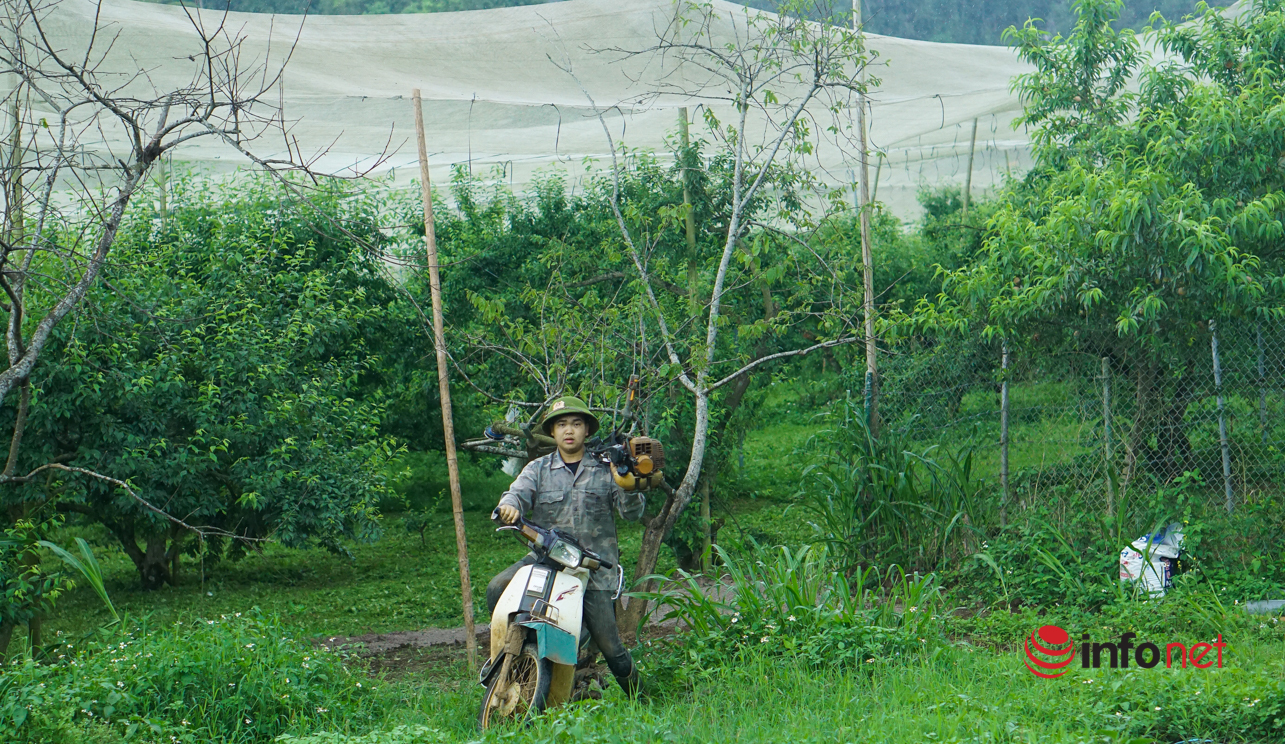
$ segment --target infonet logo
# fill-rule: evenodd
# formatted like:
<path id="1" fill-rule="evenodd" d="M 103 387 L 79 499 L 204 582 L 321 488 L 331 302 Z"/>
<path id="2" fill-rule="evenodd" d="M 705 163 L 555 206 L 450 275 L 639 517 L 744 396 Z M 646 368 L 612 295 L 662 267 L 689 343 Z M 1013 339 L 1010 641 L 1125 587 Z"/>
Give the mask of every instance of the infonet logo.
<path id="1" fill-rule="evenodd" d="M 1081 668 L 1102 668 L 1104 654 L 1108 655 L 1108 668 L 1129 668 L 1131 660 L 1138 668 L 1153 669 L 1163 660 L 1166 668 L 1171 668 L 1175 662 L 1185 669 L 1189 664 L 1197 668 L 1222 667 L 1225 645 L 1220 634 L 1216 642 L 1194 644 L 1189 648 L 1182 643 L 1172 642 L 1165 645 L 1163 654 L 1159 645 L 1150 642 L 1134 643 L 1136 633 L 1124 632 L 1118 642 L 1092 643 L 1088 633 L 1082 634 L 1078 649 Z M 1024 643 L 1025 664 L 1034 675 L 1047 679 L 1057 678 L 1067 673 L 1076 656 L 1077 649 L 1066 630 L 1056 625 L 1044 625 L 1028 635 Z M 1216 659 L 1206 658 L 1216 648 Z"/>

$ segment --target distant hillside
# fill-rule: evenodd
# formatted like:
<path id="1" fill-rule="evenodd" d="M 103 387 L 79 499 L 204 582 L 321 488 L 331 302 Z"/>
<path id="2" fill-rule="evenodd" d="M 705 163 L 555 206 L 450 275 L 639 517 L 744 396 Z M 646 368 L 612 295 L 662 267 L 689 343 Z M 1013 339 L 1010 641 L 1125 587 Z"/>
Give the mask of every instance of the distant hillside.
<path id="1" fill-rule="evenodd" d="M 1063 34 L 1070 28 L 1071 6 L 1067 0 L 865 0 L 866 29 L 873 33 L 935 41 L 983 44 L 1001 44 L 1003 30 L 1012 25 L 1021 26 L 1029 17 L 1044 19 L 1043 27 Z M 206 7 L 230 7 L 236 11 L 270 13 L 361 14 L 414 13 L 470 10 L 538 4 L 555 0 L 202 0 L 190 3 Z M 1125 0 L 1125 9 L 1121 18 L 1121 26 L 1139 29 L 1145 27 L 1152 12 L 1158 10 L 1168 18 L 1177 19 L 1194 11 L 1196 0 Z M 777 5 L 773 0 L 745 0 L 745 4 L 770 9 Z M 159 0 L 174 3 L 178 0 Z"/>

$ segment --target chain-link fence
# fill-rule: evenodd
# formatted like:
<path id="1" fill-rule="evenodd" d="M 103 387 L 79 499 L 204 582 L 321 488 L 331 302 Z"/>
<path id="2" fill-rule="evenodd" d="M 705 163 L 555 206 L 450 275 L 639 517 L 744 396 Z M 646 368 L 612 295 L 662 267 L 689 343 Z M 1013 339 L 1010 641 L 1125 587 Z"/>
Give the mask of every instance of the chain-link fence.
<path id="1" fill-rule="evenodd" d="M 893 349 L 881 365 L 880 417 L 887 425 L 907 428 L 920 445 L 974 446 L 975 472 L 996 482 L 1010 511 L 1038 504 L 1076 516 L 1086 508 L 1110 516 L 1129 495 L 1171 486 L 1176 478 L 1198 470 L 1203 484 L 1199 488 L 1211 502 L 1231 508 L 1285 487 L 1285 323 L 1249 320 L 1206 325 L 1203 334 L 1151 354 L 1132 354 L 1133 360 L 1075 352 L 1052 355 L 1020 343 L 937 342 L 930 347 Z"/>

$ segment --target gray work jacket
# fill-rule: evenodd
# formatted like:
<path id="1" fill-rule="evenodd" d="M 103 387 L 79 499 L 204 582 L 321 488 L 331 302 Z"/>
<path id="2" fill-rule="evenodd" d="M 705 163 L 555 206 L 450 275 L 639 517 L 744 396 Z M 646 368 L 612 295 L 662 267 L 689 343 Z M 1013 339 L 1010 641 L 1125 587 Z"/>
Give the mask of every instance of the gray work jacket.
<path id="1" fill-rule="evenodd" d="M 615 484 L 607 464 L 586 455 L 574 476 L 557 451 L 530 462 L 501 497 L 498 505 L 512 505 L 533 522 L 543 527 L 561 530 L 572 536 L 582 545 L 613 564 L 619 564 L 619 550 L 613 513 L 613 506 L 625 520 L 640 520 L 645 508 L 645 498 L 642 492 L 626 492 Z M 616 571 L 599 570 L 592 573 L 588 589 L 615 591 L 617 576 Z"/>

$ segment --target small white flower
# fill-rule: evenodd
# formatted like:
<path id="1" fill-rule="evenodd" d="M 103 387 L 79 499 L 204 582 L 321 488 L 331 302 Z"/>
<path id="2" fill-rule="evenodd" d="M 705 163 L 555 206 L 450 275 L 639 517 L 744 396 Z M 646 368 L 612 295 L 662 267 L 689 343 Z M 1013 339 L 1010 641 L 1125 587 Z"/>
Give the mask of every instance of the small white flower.
<path id="1" fill-rule="evenodd" d="M 796 619 L 794 615 L 790 615 L 786 618 L 788 622 L 792 622 L 796 621 Z"/>
<path id="2" fill-rule="evenodd" d="M 1156 711 L 1161 711 L 1161 707 L 1158 706 L 1153 709 Z"/>
<path id="3" fill-rule="evenodd" d="M 255 644 L 253 643 L 249 643 L 245 645 L 245 648 L 250 649 L 254 648 Z"/>
<path id="4" fill-rule="evenodd" d="M 766 643 L 770 640 L 766 637 L 762 637 L 761 639 L 761 643 Z"/>

